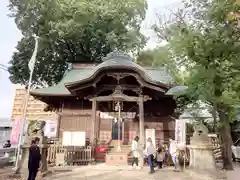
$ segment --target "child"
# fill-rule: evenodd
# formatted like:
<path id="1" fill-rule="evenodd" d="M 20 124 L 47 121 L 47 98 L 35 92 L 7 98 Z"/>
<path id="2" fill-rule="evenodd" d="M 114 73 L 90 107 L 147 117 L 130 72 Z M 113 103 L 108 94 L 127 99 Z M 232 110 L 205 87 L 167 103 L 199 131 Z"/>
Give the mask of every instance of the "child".
<path id="1" fill-rule="evenodd" d="M 162 169 L 163 162 L 165 157 L 165 155 L 162 148 L 158 148 L 156 157 L 158 166 L 158 169 Z"/>

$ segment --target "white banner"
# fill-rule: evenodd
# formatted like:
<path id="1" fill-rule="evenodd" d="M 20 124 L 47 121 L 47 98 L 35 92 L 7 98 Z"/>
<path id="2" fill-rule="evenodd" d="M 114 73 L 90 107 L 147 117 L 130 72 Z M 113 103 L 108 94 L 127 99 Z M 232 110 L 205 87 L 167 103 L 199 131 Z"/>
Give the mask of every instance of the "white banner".
<path id="1" fill-rule="evenodd" d="M 186 144 L 186 123 L 184 119 L 178 119 L 176 120 L 175 121 L 175 140 L 177 144 Z"/>
<path id="2" fill-rule="evenodd" d="M 151 138 L 154 145 L 156 148 L 156 139 L 155 135 L 156 137 L 155 130 L 156 129 L 146 129 L 145 134 L 146 139 L 146 143 L 147 143 L 147 139 L 150 138 Z"/>
<path id="3" fill-rule="evenodd" d="M 63 146 L 85 146 L 86 144 L 86 132 L 63 132 Z"/>
<path id="4" fill-rule="evenodd" d="M 71 141 L 72 143 L 71 136 L 71 132 L 63 132 L 63 140 L 62 145 L 65 146 L 71 146 Z"/>
<path id="5" fill-rule="evenodd" d="M 72 132 L 72 146 L 85 146 L 86 144 L 86 132 Z"/>

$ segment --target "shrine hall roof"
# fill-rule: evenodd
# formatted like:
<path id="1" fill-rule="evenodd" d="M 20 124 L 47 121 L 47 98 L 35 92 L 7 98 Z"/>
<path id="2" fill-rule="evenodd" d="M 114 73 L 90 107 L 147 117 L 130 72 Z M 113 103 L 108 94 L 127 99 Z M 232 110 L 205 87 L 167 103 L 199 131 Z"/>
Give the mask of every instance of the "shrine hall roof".
<path id="1" fill-rule="evenodd" d="M 64 76 L 60 82 L 57 85 L 45 88 L 40 89 L 36 89 L 30 92 L 32 94 L 30 95 L 50 96 L 48 95 L 55 96 L 71 96 L 71 94 L 66 87 L 66 85 L 77 83 L 85 82 L 86 80 L 95 78 L 100 71 L 114 69 L 118 68 L 119 69 L 126 69 L 133 70 L 139 73 L 142 77 L 142 78 L 151 83 L 160 85 L 162 84 L 167 85 L 171 85 L 173 82 L 172 76 L 168 73 L 167 72 L 165 68 L 154 69 L 152 68 L 144 68 L 133 62 L 128 58 L 130 57 L 123 57 L 119 55 L 120 56 L 110 57 L 106 57 L 107 59 L 97 66 L 90 68 L 81 68 L 69 70 Z"/>

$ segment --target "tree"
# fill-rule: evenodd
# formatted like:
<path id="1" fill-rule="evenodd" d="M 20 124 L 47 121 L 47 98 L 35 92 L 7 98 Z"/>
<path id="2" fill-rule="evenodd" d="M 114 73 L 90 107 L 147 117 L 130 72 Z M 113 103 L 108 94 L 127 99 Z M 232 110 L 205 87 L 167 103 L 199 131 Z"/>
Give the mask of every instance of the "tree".
<path id="1" fill-rule="evenodd" d="M 189 76 L 186 83 L 188 87 L 187 97 L 193 101 L 200 100 L 210 105 L 216 109 L 220 124 L 220 134 L 222 138 L 224 150 L 223 154 L 224 158 L 224 165 L 225 169 L 232 169 L 232 152 L 231 148 L 232 142 L 229 123 L 235 115 L 235 110 L 240 104 L 239 98 L 240 90 L 239 91 L 240 85 L 239 81 L 240 75 L 240 66 L 238 58 L 240 55 L 240 42 L 240 30 L 238 27 L 237 19 L 227 20 L 229 13 L 239 10 L 239 6 L 232 0 L 215 0 L 211 1 L 203 0 L 191 0 L 184 3 L 185 7 L 176 14 L 176 21 L 165 27 L 168 28 L 168 45 L 177 57 L 181 57 L 184 61 L 184 64 L 191 76 Z M 163 27 L 157 25 L 155 27 Z M 159 28 L 154 29 L 159 30 Z"/>
<path id="2" fill-rule="evenodd" d="M 141 65 L 145 67 L 163 68 L 164 67 L 172 75 L 174 80 L 175 80 L 175 83 L 183 85 L 184 83 L 185 74 L 182 72 L 181 67 L 181 63 L 178 58 L 175 58 L 174 54 L 172 54 L 171 48 L 167 45 L 165 46 L 161 46 L 151 50 L 146 50 L 142 51 L 137 55 L 136 62 Z"/>
<path id="3" fill-rule="evenodd" d="M 145 14 L 147 5 L 145 0 L 135 0 L 130 2 L 126 0 L 119 1 L 111 0 L 87 0 L 76 1 L 74 0 L 54 0 L 50 1 L 44 0 L 10 0 L 10 7 L 11 14 L 22 33 L 23 37 L 17 46 L 17 50 L 13 55 L 9 68 L 10 76 L 10 80 L 14 83 L 18 83 L 26 85 L 28 80 L 29 74 L 27 65 L 33 51 L 33 40 L 32 35 L 35 34 L 40 37 L 39 48 L 33 83 L 39 86 L 51 85 L 57 83 L 61 78 L 68 66 L 67 62 L 78 62 L 99 63 L 104 56 L 115 49 L 119 49 L 128 52 L 137 52 L 146 44 L 146 38 L 140 31 L 141 22 L 145 19 Z"/>

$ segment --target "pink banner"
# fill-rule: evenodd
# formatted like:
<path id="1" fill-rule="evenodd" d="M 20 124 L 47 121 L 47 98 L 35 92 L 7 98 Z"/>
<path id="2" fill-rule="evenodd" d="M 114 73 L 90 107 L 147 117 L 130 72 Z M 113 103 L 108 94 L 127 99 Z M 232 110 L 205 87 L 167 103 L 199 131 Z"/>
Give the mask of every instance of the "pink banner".
<path id="1" fill-rule="evenodd" d="M 11 143 L 18 143 L 19 135 L 20 133 L 21 117 L 17 117 L 14 121 L 13 128 L 12 126 L 11 138 L 10 139 Z"/>

